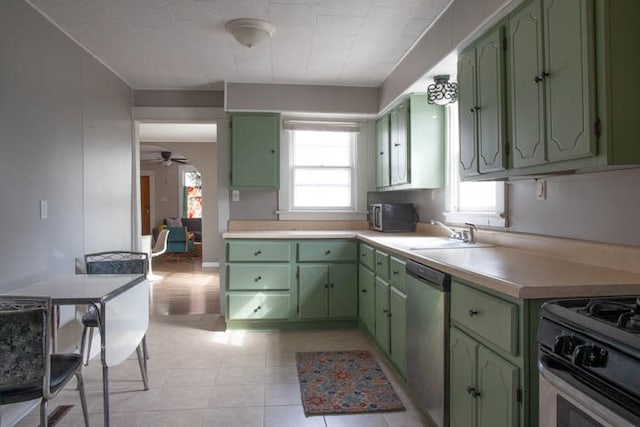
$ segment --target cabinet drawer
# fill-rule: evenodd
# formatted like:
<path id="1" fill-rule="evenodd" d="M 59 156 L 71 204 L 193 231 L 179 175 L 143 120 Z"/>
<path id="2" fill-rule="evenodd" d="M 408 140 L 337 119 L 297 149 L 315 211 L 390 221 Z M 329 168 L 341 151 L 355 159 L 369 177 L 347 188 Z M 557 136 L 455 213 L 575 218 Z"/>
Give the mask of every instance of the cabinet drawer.
<path id="1" fill-rule="evenodd" d="M 518 306 L 514 304 L 473 289 L 454 281 L 451 287 L 451 318 L 483 337 L 502 349 L 514 355 L 518 355 L 518 332 L 519 328 L 518 315 Z"/>
<path id="2" fill-rule="evenodd" d="M 389 266 L 390 274 L 389 281 L 391 285 L 406 293 L 407 292 L 406 277 L 406 262 L 402 260 L 395 257 L 391 256 L 389 262 Z"/>
<path id="3" fill-rule="evenodd" d="M 291 279 L 291 268 L 289 264 L 227 264 L 227 281 L 229 290 L 289 290 Z"/>
<path id="4" fill-rule="evenodd" d="M 387 253 L 376 250 L 375 253 L 375 269 L 376 275 L 386 280 L 389 280 L 389 256 Z"/>
<path id="5" fill-rule="evenodd" d="M 319 262 L 328 261 L 355 261 L 357 257 L 357 246 L 355 241 L 306 241 L 298 243 L 298 261 L 304 262 L 309 261 Z"/>
<path id="6" fill-rule="evenodd" d="M 250 292 L 235 292 L 228 294 L 228 315 L 229 320 L 288 319 L 289 315 L 290 301 L 290 296 L 288 292 L 270 292 L 266 293 L 258 292 L 254 293 Z"/>
<path id="7" fill-rule="evenodd" d="M 232 241 L 227 243 L 227 261 L 280 261 L 290 261 L 291 244 L 289 242 L 273 241 Z"/>
<path id="8" fill-rule="evenodd" d="M 374 248 L 365 244 L 361 243 L 360 246 L 360 263 L 365 266 L 374 271 L 375 259 L 375 252 Z"/>

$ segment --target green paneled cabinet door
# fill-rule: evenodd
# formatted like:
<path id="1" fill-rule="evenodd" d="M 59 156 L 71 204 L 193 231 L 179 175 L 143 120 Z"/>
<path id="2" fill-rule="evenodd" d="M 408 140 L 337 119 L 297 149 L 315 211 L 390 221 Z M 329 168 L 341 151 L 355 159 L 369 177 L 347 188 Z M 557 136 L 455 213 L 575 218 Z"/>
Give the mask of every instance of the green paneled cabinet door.
<path id="1" fill-rule="evenodd" d="M 362 265 L 360 265 L 358 279 L 359 286 L 358 293 L 358 303 L 359 317 L 362 322 L 371 335 L 375 335 L 375 273 Z"/>
<path id="2" fill-rule="evenodd" d="M 375 293 L 375 338 L 378 345 L 385 353 L 390 354 L 390 320 L 389 297 L 390 287 L 385 281 L 379 278 L 376 278 Z"/>
<path id="3" fill-rule="evenodd" d="M 514 427 L 520 425 L 519 408 L 517 400 L 520 372 L 518 368 L 454 327 L 450 334 L 450 427 Z"/>
<path id="4" fill-rule="evenodd" d="M 298 266 L 299 288 L 299 318 L 304 319 L 347 318 L 357 317 L 357 266 L 349 264 L 309 264 Z"/>
<path id="5" fill-rule="evenodd" d="M 478 175 L 477 140 L 477 115 L 474 114 L 477 103 L 476 96 L 476 55 L 475 48 L 470 48 L 459 54 L 458 69 L 459 98 L 458 102 L 459 114 L 459 137 L 460 141 L 459 154 L 459 173 L 461 177 L 473 176 Z"/>
<path id="6" fill-rule="evenodd" d="M 302 265 L 298 266 L 299 289 L 298 291 L 299 317 L 302 319 L 315 319 L 328 317 L 329 293 L 329 274 L 327 265 L 319 264 L 312 265 Z"/>
<path id="7" fill-rule="evenodd" d="M 483 38 L 476 47 L 477 77 L 477 105 L 475 110 L 478 138 L 478 160 L 480 173 L 484 173 L 504 170 L 506 162 L 504 146 L 506 141 L 504 77 L 504 53 L 503 46 L 504 32 L 503 27 L 499 27 Z"/>
<path id="8" fill-rule="evenodd" d="M 279 189 L 279 150 L 280 114 L 233 114 L 231 118 L 231 142 L 230 146 L 231 158 L 231 176 L 230 189 Z"/>
<path id="9" fill-rule="evenodd" d="M 596 120 L 594 66 L 593 0 L 533 0 L 516 12 L 509 21 L 510 48 L 510 64 L 511 125 L 513 152 L 513 166 L 517 168 L 592 156 L 596 154 L 596 138 L 594 131 Z"/>
<path id="10" fill-rule="evenodd" d="M 519 425 L 518 404 L 516 400 L 516 394 L 519 382 L 519 369 L 482 346 L 478 347 L 477 385 L 481 393 L 478 400 L 478 427 L 513 427 Z"/>
<path id="11" fill-rule="evenodd" d="M 476 364 L 478 349 L 478 344 L 472 339 L 455 328 L 452 328 L 450 335 L 450 427 L 476 427 L 476 400 L 470 392 L 472 388 L 477 387 L 476 376 Z"/>
<path id="12" fill-rule="evenodd" d="M 409 159 L 409 149 L 408 145 L 411 137 L 409 133 L 409 101 L 404 101 L 392 110 L 390 114 L 390 185 L 395 185 L 406 184 L 410 182 L 409 169 L 408 171 Z"/>
<path id="13" fill-rule="evenodd" d="M 404 377 L 406 377 L 406 300 L 407 296 L 393 287 L 391 287 L 389 300 L 390 320 L 390 355 L 393 362 Z"/>
<path id="14" fill-rule="evenodd" d="M 390 161 L 389 122 L 389 115 L 385 115 L 376 122 L 376 145 L 377 149 L 376 156 L 376 186 L 379 188 L 390 186 Z"/>

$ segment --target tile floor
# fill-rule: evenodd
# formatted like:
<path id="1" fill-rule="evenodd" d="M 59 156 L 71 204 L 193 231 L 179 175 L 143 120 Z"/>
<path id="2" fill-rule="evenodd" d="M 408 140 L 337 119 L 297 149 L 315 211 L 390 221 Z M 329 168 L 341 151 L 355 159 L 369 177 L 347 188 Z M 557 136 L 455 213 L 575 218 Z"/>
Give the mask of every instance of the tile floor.
<path id="1" fill-rule="evenodd" d="M 148 334 L 150 390 L 143 391 L 139 370 L 135 356 L 110 370 L 111 426 L 116 427 L 174 426 L 269 427 L 408 427 L 429 426 L 428 422 L 416 409 L 403 384 L 393 372 L 365 333 L 357 330 L 272 332 L 226 331 L 224 321 L 219 315 L 219 286 L 217 269 L 200 269 L 198 260 L 191 263 L 181 260 L 179 266 L 173 261 L 154 261 L 154 272 L 165 277 L 152 285 L 152 316 Z M 374 353 L 408 410 L 394 413 L 314 417 L 305 418 L 301 404 L 295 364 L 295 351 L 349 350 L 368 349 Z M 102 426 L 103 422 L 100 363 L 95 358 L 84 371 L 91 426 Z M 84 426 L 77 393 L 72 382 L 49 406 L 50 413 L 60 404 L 74 404 L 74 408 L 57 426 Z M 36 411 L 18 423 L 19 427 L 39 425 Z"/>

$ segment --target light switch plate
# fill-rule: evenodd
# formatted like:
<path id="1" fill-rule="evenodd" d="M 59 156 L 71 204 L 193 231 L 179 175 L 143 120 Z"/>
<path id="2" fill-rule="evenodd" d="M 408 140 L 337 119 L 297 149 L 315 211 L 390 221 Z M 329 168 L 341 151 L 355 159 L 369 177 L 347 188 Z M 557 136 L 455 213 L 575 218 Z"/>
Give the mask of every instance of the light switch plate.
<path id="1" fill-rule="evenodd" d="M 48 204 L 47 200 L 40 200 L 40 219 L 44 219 L 43 220 L 48 218 Z"/>
<path id="2" fill-rule="evenodd" d="M 536 196 L 537 200 L 545 200 L 546 198 L 546 181 L 541 179 L 540 180 L 536 180 Z"/>

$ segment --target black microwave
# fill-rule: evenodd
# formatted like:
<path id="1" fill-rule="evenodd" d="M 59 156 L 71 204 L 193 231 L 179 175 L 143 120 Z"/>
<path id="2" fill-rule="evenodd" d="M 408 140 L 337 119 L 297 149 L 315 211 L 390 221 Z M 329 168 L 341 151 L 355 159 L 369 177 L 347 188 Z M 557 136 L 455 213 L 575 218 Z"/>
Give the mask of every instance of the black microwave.
<path id="1" fill-rule="evenodd" d="M 378 203 L 369 205 L 369 222 L 372 229 L 383 232 L 406 232 L 415 231 L 416 225 L 418 221 L 418 215 L 414 205 L 409 203 Z"/>

